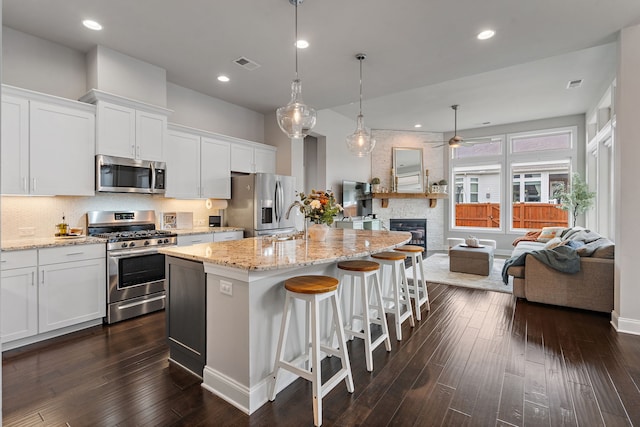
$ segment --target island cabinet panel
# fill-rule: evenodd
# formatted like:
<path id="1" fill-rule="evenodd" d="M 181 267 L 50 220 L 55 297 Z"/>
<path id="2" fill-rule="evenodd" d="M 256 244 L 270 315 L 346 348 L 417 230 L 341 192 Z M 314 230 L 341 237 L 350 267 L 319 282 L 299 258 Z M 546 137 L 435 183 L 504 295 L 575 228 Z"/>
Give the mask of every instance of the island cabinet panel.
<path id="1" fill-rule="evenodd" d="M 170 359 L 202 377 L 206 359 L 206 278 L 202 262 L 194 262 L 167 256 L 166 261 L 166 268 L 168 281 L 166 315 L 168 342 L 170 353 Z"/>

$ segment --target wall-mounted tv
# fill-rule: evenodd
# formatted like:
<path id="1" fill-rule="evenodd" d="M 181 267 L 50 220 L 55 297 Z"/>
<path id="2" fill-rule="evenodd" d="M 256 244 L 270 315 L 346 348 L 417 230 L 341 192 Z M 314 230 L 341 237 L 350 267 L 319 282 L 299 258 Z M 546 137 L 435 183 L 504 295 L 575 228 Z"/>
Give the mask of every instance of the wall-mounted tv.
<path id="1" fill-rule="evenodd" d="M 369 183 L 352 181 L 343 181 L 342 192 L 342 198 L 343 214 L 345 218 L 350 217 L 363 217 L 372 214 L 372 195 L 370 185 Z"/>

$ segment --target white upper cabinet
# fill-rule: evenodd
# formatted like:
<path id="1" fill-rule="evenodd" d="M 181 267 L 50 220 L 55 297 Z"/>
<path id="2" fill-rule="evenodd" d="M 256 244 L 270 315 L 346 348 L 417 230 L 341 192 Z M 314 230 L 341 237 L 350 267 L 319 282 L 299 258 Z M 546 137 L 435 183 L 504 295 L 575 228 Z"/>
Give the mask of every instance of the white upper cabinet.
<path id="1" fill-rule="evenodd" d="M 167 168 L 166 197 L 171 197 L 185 199 L 189 199 L 200 198 L 200 136 L 172 129 L 169 129 L 166 149 L 167 159 Z"/>
<path id="2" fill-rule="evenodd" d="M 270 173 L 276 173 L 276 153 L 275 149 L 269 148 L 264 148 L 254 147 L 254 156 L 255 172 Z"/>
<path id="3" fill-rule="evenodd" d="M 230 199 L 230 143 L 211 137 L 212 134 L 172 124 L 168 133 L 167 154 L 167 186 L 166 197 L 171 197 L 189 199 L 208 198 Z"/>
<path id="4" fill-rule="evenodd" d="M 202 197 L 208 198 L 231 199 L 230 167 L 230 144 L 224 141 L 220 141 L 206 137 L 202 137 L 201 144 L 201 183 L 202 187 L 201 191 Z"/>
<path id="5" fill-rule="evenodd" d="M 2 113 L 2 194 L 63 195 L 94 195 L 94 187 L 95 107 L 82 103 L 7 86 L 3 86 Z"/>
<path id="6" fill-rule="evenodd" d="M 231 170 L 237 172 L 250 173 L 254 172 L 254 149 L 250 145 L 236 144 L 231 145 Z"/>
<path id="7" fill-rule="evenodd" d="M 167 137 L 167 118 L 172 111 L 164 108 L 136 101 L 94 89 L 80 99 L 85 102 L 95 103 L 97 107 L 96 120 L 96 154 L 100 154 L 135 159 L 153 161 L 165 161 L 165 144 Z"/>
<path id="8" fill-rule="evenodd" d="M 231 147 L 231 170 L 235 172 L 250 173 L 275 173 L 276 167 L 276 149 L 267 145 L 255 143 L 232 142 Z"/>
<path id="9" fill-rule="evenodd" d="M 29 194 L 30 177 L 29 172 L 29 100 L 3 95 L 2 99 L 1 148 L 1 176 L 2 194 Z"/>

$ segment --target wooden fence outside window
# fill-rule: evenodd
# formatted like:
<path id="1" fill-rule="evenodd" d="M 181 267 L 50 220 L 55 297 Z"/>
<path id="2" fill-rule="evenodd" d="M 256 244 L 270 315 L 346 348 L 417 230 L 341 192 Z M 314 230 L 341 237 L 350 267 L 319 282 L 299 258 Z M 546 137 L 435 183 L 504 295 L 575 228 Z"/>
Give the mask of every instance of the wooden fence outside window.
<path id="1" fill-rule="evenodd" d="M 512 205 L 513 210 L 512 215 L 512 224 L 513 228 L 531 229 L 538 229 L 549 226 L 568 226 L 568 212 L 563 210 L 559 209 L 557 204 L 543 203 L 516 203 Z M 456 205 L 456 226 L 460 226 L 484 228 L 499 228 L 500 212 L 500 204 L 496 203 L 462 203 Z"/>

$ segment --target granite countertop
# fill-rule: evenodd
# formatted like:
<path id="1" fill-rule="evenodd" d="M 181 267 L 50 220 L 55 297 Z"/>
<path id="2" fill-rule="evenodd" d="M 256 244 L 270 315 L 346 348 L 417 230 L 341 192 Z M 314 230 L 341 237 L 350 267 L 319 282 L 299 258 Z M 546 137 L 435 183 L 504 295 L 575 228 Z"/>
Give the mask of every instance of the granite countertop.
<path id="1" fill-rule="evenodd" d="M 9 251 L 55 247 L 75 245 L 96 244 L 103 244 L 107 242 L 107 239 L 91 237 L 65 238 L 48 237 L 44 238 L 27 238 L 11 240 L 3 240 L 1 243 L 1 251 Z"/>
<path id="2" fill-rule="evenodd" d="M 244 228 L 232 227 L 213 227 L 204 226 L 200 227 L 195 227 L 191 229 L 173 229 L 167 230 L 174 232 L 178 235 L 189 235 L 215 233 L 235 231 L 244 231 Z"/>
<path id="3" fill-rule="evenodd" d="M 366 256 L 371 254 L 388 250 L 407 243 L 411 239 L 411 234 L 407 232 L 340 229 L 331 228 L 325 242 L 320 242 L 302 239 L 281 241 L 270 237 L 257 237 L 234 241 L 199 244 L 181 247 L 169 247 L 161 248 L 160 252 L 170 256 L 240 269 L 258 271 L 272 270 L 327 263 Z"/>
<path id="4" fill-rule="evenodd" d="M 92 244 L 106 243 L 108 239 L 87 236 L 76 238 L 58 238 L 54 237 L 34 238 L 24 238 L 12 240 L 3 240 L 1 243 L 1 251 L 10 251 L 64 246 Z M 243 231 L 243 228 L 231 227 L 198 227 L 191 229 L 180 229 L 172 230 L 178 235 L 190 235 L 208 233 L 214 233 L 234 231 Z"/>

